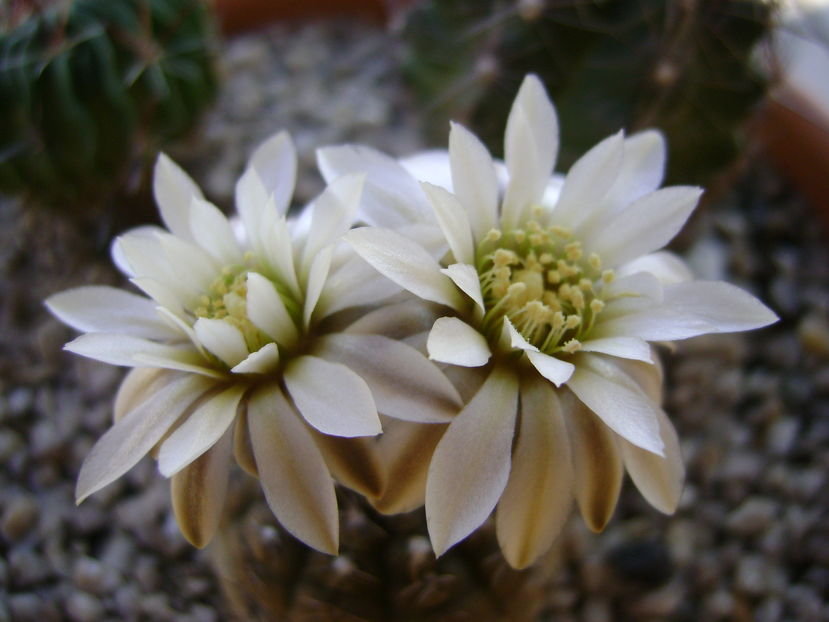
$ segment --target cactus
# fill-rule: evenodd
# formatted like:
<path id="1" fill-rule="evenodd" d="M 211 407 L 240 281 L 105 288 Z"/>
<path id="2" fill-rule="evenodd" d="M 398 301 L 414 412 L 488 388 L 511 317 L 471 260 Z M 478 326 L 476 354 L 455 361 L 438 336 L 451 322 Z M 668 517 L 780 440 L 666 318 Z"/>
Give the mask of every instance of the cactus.
<path id="1" fill-rule="evenodd" d="M 495 151 L 499 148 L 504 120 L 517 85 L 528 71 L 542 78 L 567 126 L 562 128 L 560 166 L 565 168 L 595 142 L 624 126 L 629 133 L 645 127 L 659 127 L 667 136 L 670 149 L 668 184 L 677 181 L 703 183 L 735 158 L 740 149 L 742 124 L 767 89 L 766 80 L 751 67 L 751 56 L 756 44 L 769 29 L 774 7 L 761 0 L 596 0 L 562 2 L 553 0 L 427 0 L 410 13 L 403 28 L 405 69 L 410 83 L 427 108 L 428 132 L 442 138 L 449 118 L 466 123 Z"/>
<path id="2" fill-rule="evenodd" d="M 212 58 L 212 23 L 206 4 L 200 0 L 59 0 L 49 1 L 17 0 L 0 9 L 0 193 L 28 195 L 46 203 L 87 205 L 106 198 L 119 184 L 124 183 L 161 144 L 184 133 L 216 92 L 216 79 Z"/>

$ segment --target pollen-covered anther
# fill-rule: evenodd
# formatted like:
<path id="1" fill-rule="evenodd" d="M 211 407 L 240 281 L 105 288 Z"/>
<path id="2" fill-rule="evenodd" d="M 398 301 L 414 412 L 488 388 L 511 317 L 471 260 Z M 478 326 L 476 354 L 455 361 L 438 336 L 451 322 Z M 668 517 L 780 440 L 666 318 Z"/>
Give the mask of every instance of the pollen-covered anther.
<path id="1" fill-rule="evenodd" d="M 613 282 L 615 278 L 615 272 L 612 270 L 604 270 L 601 275 L 602 281 L 606 284 Z"/>
<path id="2" fill-rule="evenodd" d="M 581 316 L 573 314 L 574 315 L 568 315 L 565 320 L 565 329 L 572 330 L 576 328 L 581 324 L 582 320 Z"/>
<path id="3" fill-rule="evenodd" d="M 597 271 L 601 269 L 602 262 L 600 256 L 594 252 L 589 255 L 588 260 L 589 263 L 592 268 Z"/>
<path id="4" fill-rule="evenodd" d="M 500 240 L 502 236 L 501 231 L 493 228 L 488 231 L 485 237 L 485 241 L 492 242 L 496 242 Z"/>
<path id="5" fill-rule="evenodd" d="M 568 260 L 573 261 L 577 261 L 582 258 L 583 252 L 581 247 L 581 243 L 577 241 L 574 241 L 567 244 L 564 248 L 565 254 Z"/>
<path id="6" fill-rule="evenodd" d="M 562 350 L 568 353 L 573 353 L 581 349 L 581 342 L 576 339 L 570 339 L 562 346 Z"/>
<path id="7" fill-rule="evenodd" d="M 594 316 L 597 315 L 604 309 L 605 305 L 604 301 L 597 299 L 593 299 L 590 303 L 590 309 Z"/>

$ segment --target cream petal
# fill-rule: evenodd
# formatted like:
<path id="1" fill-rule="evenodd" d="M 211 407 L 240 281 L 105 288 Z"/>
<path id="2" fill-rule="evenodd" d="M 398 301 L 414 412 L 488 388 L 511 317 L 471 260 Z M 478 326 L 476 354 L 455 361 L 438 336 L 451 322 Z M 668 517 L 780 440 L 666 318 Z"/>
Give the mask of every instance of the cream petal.
<path id="1" fill-rule="evenodd" d="M 397 284 L 376 271 L 372 266 L 355 253 L 341 265 L 331 269 L 315 310 L 321 318 L 353 306 L 360 306 L 374 304 L 384 300 L 400 292 L 402 288 Z"/>
<path id="2" fill-rule="evenodd" d="M 458 318 L 450 317 L 443 317 L 436 320 L 429 333 L 427 344 L 427 349 L 430 359 L 445 363 L 467 367 L 478 367 L 486 364 L 491 356 L 491 351 L 485 337 L 475 329 Z"/>
<path id="3" fill-rule="evenodd" d="M 497 226 L 498 192 L 498 181 L 491 155 L 478 138 L 460 124 L 452 123 L 449 136 L 449 155 L 451 162 L 451 176 L 454 193 L 467 215 L 474 239 L 480 239 L 489 231 Z M 472 264 L 475 257 L 463 258 L 456 255 L 456 260 Z"/>
<path id="4" fill-rule="evenodd" d="M 618 177 L 606 196 L 607 211 L 608 215 L 656 189 L 661 185 L 664 175 L 667 148 L 664 136 L 657 130 L 649 129 L 627 137 L 624 142 L 624 157 Z"/>
<path id="5" fill-rule="evenodd" d="M 556 393 L 547 382 L 532 380 L 521 384 L 521 413 L 518 439 L 514 450 L 509 481 L 501 497 L 496 514 L 496 533 L 505 558 L 513 568 L 522 569 L 534 563 L 552 544 L 568 518 L 573 502 L 571 452 L 562 410 Z"/>
<path id="6" fill-rule="evenodd" d="M 514 373 L 504 368 L 496 367 L 477 394 L 453 421 L 436 448 L 429 468 L 425 500 L 427 524 L 434 552 L 439 556 L 480 526 L 493 510 L 507 483 L 510 470 L 511 447 L 515 426 L 518 392 L 518 383 Z"/>
<path id="7" fill-rule="evenodd" d="M 334 334 L 321 341 L 317 351 L 321 357 L 329 361 L 342 363 L 355 372 L 364 380 L 370 389 L 379 412 L 391 417 L 422 423 L 439 423 L 451 421 L 462 405 L 460 396 L 447 378 L 417 350 L 405 344 L 380 335 Z"/>
<path id="8" fill-rule="evenodd" d="M 238 406 L 246 388 L 233 385 L 210 397 L 200 404 L 196 408 L 170 436 L 161 444 L 158 459 L 159 471 L 166 477 L 171 477 L 203 454 L 219 440 L 233 421 L 236 415 Z"/>
<path id="9" fill-rule="evenodd" d="M 256 272 L 248 272 L 246 282 L 247 287 L 246 310 L 248 317 L 254 325 L 281 345 L 290 347 L 295 344 L 299 336 L 298 330 L 273 282 Z"/>
<path id="10" fill-rule="evenodd" d="M 198 293 L 196 289 L 191 292 L 178 291 L 171 287 L 155 279 L 144 277 L 130 278 L 130 282 L 146 294 L 160 306 L 179 318 L 188 317 L 185 308 L 195 308 L 198 297 Z"/>
<path id="11" fill-rule="evenodd" d="M 254 453 L 261 482 L 267 502 L 280 524 L 293 535 L 311 547 L 328 554 L 336 555 L 338 547 L 339 525 L 334 484 L 320 452 L 310 434 L 280 391 L 276 387 L 257 390 L 251 397 L 248 407 L 248 417 Z"/>
<path id="12" fill-rule="evenodd" d="M 75 492 L 77 503 L 117 479 L 129 470 L 159 442 L 182 414 L 212 386 L 206 379 L 196 376 L 184 376 L 176 379 L 148 397 L 118 420 L 96 443 L 86 457 L 81 467 Z"/>
<path id="13" fill-rule="evenodd" d="M 438 309 L 434 305 L 416 300 L 407 300 L 403 302 L 383 306 L 362 316 L 345 329 L 345 333 L 364 334 L 381 334 L 392 339 L 403 339 L 422 332 L 428 331 L 433 325 Z"/>
<path id="14" fill-rule="evenodd" d="M 394 159 L 372 148 L 360 145 L 342 145 L 321 148 L 317 150 L 317 161 L 319 169 L 328 184 L 343 175 L 351 173 L 363 173 L 367 174 L 359 215 L 360 219 L 370 225 L 396 228 L 405 224 L 432 221 L 431 210 L 426 199 L 414 178 Z"/>
<path id="15" fill-rule="evenodd" d="M 197 338 L 204 347 L 220 359 L 229 367 L 233 367 L 246 359 L 249 353 L 244 337 L 239 329 L 224 320 L 199 317 L 193 327 Z"/>
<path id="16" fill-rule="evenodd" d="M 474 247 L 470 222 L 466 211 L 456 197 L 441 187 L 422 182 L 421 186 L 424 192 L 429 199 L 437 220 L 453 254 L 456 262 L 472 264 L 474 260 Z"/>
<path id="17" fill-rule="evenodd" d="M 171 478 L 171 497 L 174 513 L 180 530 L 186 539 L 196 548 L 203 548 L 210 542 L 219 525 L 227 491 L 231 445 L 231 435 L 229 430 L 205 453 Z"/>
<path id="18" fill-rule="evenodd" d="M 386 484 L 386 479 L 383 467 L 380 462 L 375 438 L 367 437 L 346 438 L 322 434 L 312 429 L 310 431 L 321 453 L 330 472 L 338 483 L 361 494 L 370 500 L 380 495 Z M 386 432 L 384 424 L 384 436 Z"/>
<path id="19" fill-rule="evenodd" d="M 177 305 L 188 307 L 201 295 L 202 284 L 188 281 L 181 281 L 173 269 L 160 241 L 163 236 L 173 237 L 166 233 L 152 232 L 142 232 L 138 234 L 128 232 L 117 239 L 117 246 L 128 264 L 131 272 L 135 276 L 130 280 L 146 290 L 141 284 L 141 281 L 148 279 L 161 285 L 167 294 L 166 298 L 175 300 Z M 168 305 L 166 301 L 156 298 L 152 292 L 147 292 L 161 304 L 175 310 L 174 305 Z"/>
<path id="20" fill-rule="evenodd" d="M 535 75 L 526 75 L 511 109 L 507 122 L 505 136 L 505 160 L 509 176 L 502 207 L 502 221 L 506 228 L 518 227 L 523 220 L 527 209 L 540 203 L 547 183 L 552 173 L 558 151 L 559 131 L 557 116 L 540 80 Z"/>
<path id="21" fill-rule="evenodd" d="M 279 362 L 279 355 L 276 343 L 268 343 L 257 351 L 249 354 L 246 359 L 242 361 L 232 368 L 231 372 L 239 374 L 265 374 L 275 371 Z"/>
<path id="22" fill-rule="evenodd" d="M 245 238 L 243 242 L 247 243 L 257 255 L 261 255 L 261 241 L 262 221 L 267 210 L 276 210 L 276 204 L 270 198 L 265 184 L 255 169 L 249 167 L 239 178 L 235 187 L 235 203 L 238 214 L 242 221 Z"/>
<path id="23" fill-rule="evenodd" d="M 583 352 L 593 352 L 623 358 L 637 360 L 649 363 L 653 363 L 650 345 L 645 341 L 641 339 L 633 337 L 620 337 L 608 337 L 596 339 L 592 339 L 582 342 L 579 350 Z"/>
<path id="24" fill-rule="evenodd" d="M 237 414 L 233 432 L 233 453 L 236 463 L 247 473 L 258 479 L 259 475 L 255 460 L 248 422 L 248 416 L 247 412 L 248 402 L 243 400 L 240 410 Z"/>
<path id="25" fill-rule="evenodd" d="M 276 215 L 275 210 L 271 209 L 267 211 L 260 233 L 261 243 L 260 257 L 264 258 L 266 264 L 270 269 L 269 277 L 274 277 L 286 286 L 295 298 L 300 299 L 301 293 L 293 256 L 293 243 L 286 219 L 282 216 Z"/>
<path id="26" fill-rule="evenodd" d="M 315 356 L 305 355 L 290 361 L 284 370 L 284 380 L 291 398 L 302 416 L 316 429 L 326 434 L 347 437 L 376 435 L 382 431 L 376 407 L 369 388 L 363 379 L 345 365 L 329 362 Z"/>
<path id="27" fill-rule="evenodd" d="M 288 132 L 282 131 L 267 139 L 255 149 L 249 160 L 246 171 L 254 170 L 264 186 L 267 197 L 272 197 L 277 212 L 282 215 L 286 212 L 292 198 L 296 181 L 297 163 L 296 149 Z"/>
<path id="28" fill-rule="evenodd" d="M 117 422 L 125 415 L 166 385 L 180 377 L 178 374 L 166 370 L 155 368 L 134 368 L 128 372 L 119 386 L 115 399 L 113 409 L 113 423 Z"/>
<path id="29" fill-rule="evenodd" d="M 542 376 L 559 387 L 570 380 L 575 370 L 575 366 L 571 363 L 546 354 L 541 352 L 525 351 L 526 355 L 533 366 Z"/>
<path id="30" fill-rule="evenodd" d="M 453 282 L 446 275 L 442 274 L 440 265 L 421 246 L 396 232 L 388 229 L 365 227 L 350 231 L 344 237 L 364 259 L 380 273 L 421 298 L 456 308 L 462 306 L 462 299 Z"/>
<path id="31" fill-rule="evenodd" d="M 685 474 L 678 437 L 673 426 L 664 412 L 660 408 L 658 415 L 660 434 L 665 447 L 665 457 L 658 456 L 633 445 L 620 438 L 619 445 L 624 464 L 634 483 L 648 502 L 662 513 L 671 514 L 675 513 L 681 495 Z"/>
<path id="32" fill-rule="evenodd" d="M 445 149 L 431 149 L 402 158 L 398 162 L 414 179 L 420 182 L 424 181 L 444 188 L 453 193 L 453 186 L 449 152 Z"/>
<path id="33" fill-rule="evenodd" d="M 133 356 L 134 361 L 132 365 L 141 366 L 157 367 L 169 370 L 174 370 L 193 373 L 216 379 L 223 379 L 227 376 L 224 372 L 205 366 L 205 362 L 202 358 L 200 354 L 187 350 L 181 350 L 160 356 L 151 354 L 139 353 Z"/>
<path id="34" fill-rule="evenodd" d="M 224 265 L 234 265 L 242 262 L 242 254 L 231 226 L 224 214 L 213 204 L 199 198 L 194 198 L 190 206 L 189 225 L 194 241 L 203 249 L 218 263 Z"/>
<path id="35" fill-rule="evenodd" d="M 221 267 L 200 247 L 169 234 L 159 234 L 159 243 L 175 278 L 174 286 L 179 287 L 183 282 L 195 287 L 202 291 L 206 291 L 219 274 Z"/>
<path id="36" fill-rule="evenodd" d="M 605 528 L 615 509 L 621 488 L 624 472 L 619 450 L 614 435 L 593 413 L 570 394 L 563 397 L 562 404 L 567 414 L 565 418 L 569 432 L 573 462 L 575 496 L 584 521 L 593 532 L 600 532 Z"/>
<path id="37" fill-rule="evenodd" d="M 384 431 L 377 448 L 381 462 L 385 467 L 387 485 L 382 495 L 370 501 L 374 508 L 381 513 L 390 515 L 408 512 L 420 508 L 424 503 L 427 477 L 430 461 L 435 448 L 446 430 L 446 425 L 423 425 L 397 420 L 385 420 L 383 424 Z"/>
<path id="38" fill-rule="evenodd" d="M 118 269 L 123 274 L 128 277 L 135 277 L 135 271 L 121 245 L 122 237 L 143 238 L 155 240 L 158 232 L 164 231 L 162 228 L 154 225 L 146 225 L 131 229 L 121 236 L 114 238 L 110 245 L 110 254 L 113 262 Z"/>
<path id="39" fill-rule="evenodd" d="M 615 270 L 617 277 L 622 277 L 641 272 L 650 273 L 664 285 L 693 280 L 693 275 L 690 269 L 682 259 L 669 251 L 659 251 L 639 257 L 621 266 Z"/>
<path id="40" fill-rule="evenodd" d="M 193 240 L 189 223 L 189 209 L 193 198 L 203 198 L 202 192 L 192 179 L 174 162 L 165 153 L 160 153 L 156 161 L 153 178 L 153 192 L 163 222 L 171 232 L 185 240 Z"/>
<path id="41" fill-rule="evenodd" d="M 306 330 L 309 328 L 315 308 L 323 290 L 330 270 L 333 248 L 334 247 L 329 245 L 318 252 L 311 263 L 306 286 L 303 314 L 303 323 Z"/>
<path id="42" fill-rule="evenodd" d="M 80 336 L 65 345 L 64 349 L 73 353 L 114 365 L 133 367 L 140 366 L 135 356 L 142 355 L 148 355 L 196 364 L 203 363 L 200 356 L 188 346 L 183 347 L 161 344 L 141 338 L 127 335 L 107 333 L 89 333 Z"/>
<path id="43" fill-rule="evenodd" d="M 702 192 L 702 188 L 675 186 L 657 190 L 637 200 L 608 220 L 594 234 L 583 238 L 584 248 L 597 253 L 607 265 L 614 266 L 623 264 L 636 258 L 660 249 L 668 243 L 680 230 L 696 206 Z"/>
<path id="44" fill-rule="evenodd" d="M 507 316 L 504 316 L 503 327 L 504 329 L 502 333 L 508 335 L 510 346 L 521 350 L 535 352 L 539 352 L 538 348 L 529 343 L 514 326 Z"/>
<path id="45" fill-rule="evenodd" d="M 605 196 L 617 178 L 622 165 L 624 150 L 624 138 L 621 131 L 599 143 L 574 163 L 567 175 L 558 200 L 553 211 L 553 218 L 556 224 L 566 227 L 574 228 L 584 220 L 589 218 L 592 210 L 601 205 Z"/>
<path id="46" fill-rule="evenodd" d="M 609 360 L 594 354 L 585 353 L 576 356 L 576 369 L 567 385 L 585 405 L 615 432 L 633 444 L 658 455 L 664 455 L 664 446 L 659 434 L 658 415 L 658 407 L 652 403 L 635 382 L 617 366 Z"/>
<path id="47" fill-rule="evenodd" d="M 150 339 L 169 339 L 177 336 L 158 316 L 155 303 L 148 299 L 116 288 L 104 286 L 85 286 L 64 291 L 49 297 L 45 303 L 50 312 L 63 322 L 76 329 L 85 332 L 101 332 L 120 333 Z"/>
<path id="48" fill-rule="evenodd" d="M 354 221 L 359 206 L 365 179 L 365 174 L 350 174 L 339 178 L 332 182 L 318 198 L 307 209 L 311 210 L 311 225 L 304 245 L 302 262 L 303 270 L 307 273 L 313 260 L 322 249 L 335 241 L 343 234 L 350 229 Z"/>
<path id="49" fill-rule="evenodd" d="M 449 277 L 455 284 L 462 291 L 474 301 L 482 313 L 485 312 L 485 308 L 483 298 L 480 282 L 477 272 L 473 266 L 465 263 L 456 263 L 440 271 Z"/>

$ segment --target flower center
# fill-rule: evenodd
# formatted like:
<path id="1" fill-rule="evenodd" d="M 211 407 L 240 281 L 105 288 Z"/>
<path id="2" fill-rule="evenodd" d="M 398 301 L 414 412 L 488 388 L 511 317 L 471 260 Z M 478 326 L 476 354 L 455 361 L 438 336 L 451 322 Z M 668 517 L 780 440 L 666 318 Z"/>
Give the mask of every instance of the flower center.
<path id="1" fill-rule="evenodd" d="M 491 230 L 478 246 L 477 269 L 485 303 L 484 331 L 497 339 L 503 324 L 503 317 L 507 317 L 527 341 L 547 354 L 577 351 L 606 304 L 595 287 L 601 282 L 608 283 L 615 277 L 612 270 L 602 271 L 601 259 L 595 252 L 585 257 L 581 245 L 568 230 L 557 226 L 544 228 L 535 221 L 528 221 L 525 229 Z"/>
<path id="2" fill-rule="evenodd" d="M 254 352 L 273 340 L 257 328 L 250 320 L 247 313 L 247 270 L 244 265 L 237 266 L 226 266 L 208 287 L 207 293 L 200 298 L 200 304 L 194 311 L 195 316 L 211 319 L 221 319 L 234 326 L 242 333 L 249 351 Z"/>

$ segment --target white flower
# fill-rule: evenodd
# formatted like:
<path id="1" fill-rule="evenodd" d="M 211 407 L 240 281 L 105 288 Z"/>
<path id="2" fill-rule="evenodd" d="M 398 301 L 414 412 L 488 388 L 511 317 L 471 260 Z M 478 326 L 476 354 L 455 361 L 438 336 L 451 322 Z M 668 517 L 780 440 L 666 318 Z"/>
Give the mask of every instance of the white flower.
<path id="1" fill-rule="evenodd" d="M 171 478 L 173 505 L 182 532 L 196 546 L 206 545 L 217 527 L 225 495 L 231 452 L 242 467 L 260 478 L 269 505 L 285 529 L 317 550 L 334 553 L 338 546 L 337 504 L 332 476 L 370 497 L 382 495 L 385 484 L 371 447 L 354 439 L 346 456 L 331 437 L 367 437 L 382 431 L 378 413 L 416 422 L 447 422 L 460 406 L 459 394 L 439 370 L 414 348 L 372 331 L 384 321 L 382 314 L 369 314 L 351 325 L 337 313 L 355 305 L 370 305 L 400 290 L 363 263 L 339 237 L 351 227 L 364 183 L 363 175 L 347 175 L 335 181 L 311 204 L 302 230 L 285 219 L 295 183 L 296 154 L 288 134 L 280 133 L 259 146 L 235 189 L 243 242 L 239 242 L 226 216 L 205 200 L 195 183 L 169 159 L 161 155 L 155 168 L 154 191 L 167 231 L 154 227 L 139 228 L 119 237 L 112 251 L 117 264 L 149 298 L 110 287 L 83 287 L 53 295 L 46 304 L 60 320 L 86 333 L 65 346 L 67 350 L 108 363 L 135 368 L 127 375 L 116 399 L 114 426 L 96 443 L 81 468 L 76 493 L 79 502 L 123 474 L 154 449 L 162 475 Z"/>
<path id="2" fill-rule="evenodd" d="M 684 339 L 698 334 L 747 330 L 775 322 L 775 315 L 751 295 L 727 283 L 694 281 L 682 260 L 660 249 L 679 231 L 697 203 L 702 190 L 694 187 L 660 187 L 666 150 L 660 133 L 650 130 L 626 138 L 621 132 L 602 141 L 574 164 L 563 182 L 552 175 L 558 147 L 558 124 L 555 111 L 538 79 L 529 75 L 521 87 L 506 124 L 505 164 L 495 163 L 479 139 L 458 124 L 451 126 L 448 157 L 435 154 L 406 162 L 404 167 L 442 181 L 442 186 L 422 182 L 420 192 L 403 166 L 366 148 L 332 147 L 319 152 L 321 171 L 330 177 L 352 170 L 368 172 L 362 219 L 377 226 L 354 229 L 345 236 L 359 254 L 385 276 L 423 299 L 447 306 L 452 312 L 434 322 L 427 342 L 430 358 L 454 366 L 480 369 L 480 387 L 443 436 L 430 463 L 425 501 L 428 526 L 435 551 L 440 554 L 476 529 L 498 504 L 497 533 L 507 561 L 519 568 L 531 563 L 551 544 L 567 515 L 572 495 L 591 529 L 602 530 L 615 507 L 624 467 L 647 499 L 664 513 L 675 511 L 684 477 L 675 431 L 658 404 L 660 377 L 648 342 Z M 393 227 L 431 218 L 436 221 L 451 251 L 440 258 Z M 424 204 L 431 207 L 434 217 L 424 216 Z"/>

